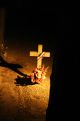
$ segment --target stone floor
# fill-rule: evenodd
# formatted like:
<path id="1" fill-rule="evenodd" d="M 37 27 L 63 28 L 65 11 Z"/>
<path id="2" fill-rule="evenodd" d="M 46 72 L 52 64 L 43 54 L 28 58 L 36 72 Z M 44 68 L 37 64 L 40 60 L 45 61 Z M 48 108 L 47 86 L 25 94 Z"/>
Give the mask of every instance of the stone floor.
<path id="1" fill-rule="evenodd" d="M 4 67 L 0 67 L 0 117 L 1 121 L 45 121 L 46 111 L 48 104 L 49 97 L 50 83 L 49 76 L 47 76 L 47 77 L 41 84 L 29 85 L 24 86 L 18 85 L 15 84 L 15 80 L 18 74 L 15 72 L 9 69 Z M 20 71 L 27 73 L 27 74 L 31 72 L 26 71 L 26 67 L 25 64 L 27 62 L 23 62 L 23 64 L 24 68 Z M 10 59 L 13 63 L 14 62 L 14 58 L 13 57 L 9 57 L 9 61 Z M 16 59 L 18 61 L 15 61 L 19 63 L 19 61 L 20 60 Z M 29 66 L 28 68 L 30 67 L 28 63 L 27 65 Z"/>

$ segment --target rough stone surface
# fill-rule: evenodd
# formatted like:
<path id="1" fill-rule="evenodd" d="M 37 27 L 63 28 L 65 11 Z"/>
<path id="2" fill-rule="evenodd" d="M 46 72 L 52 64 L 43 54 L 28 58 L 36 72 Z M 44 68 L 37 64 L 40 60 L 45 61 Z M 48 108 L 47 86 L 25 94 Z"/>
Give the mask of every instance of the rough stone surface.
<path id="1" fill-rule="evenodd" d="M 46 111 L 48 105 L 49 95 L 50 84 L 49 75 L 41 84 L 29 85 L 24 86 L 18 85 L 18 87 L 15 83 L 15 80 L 18 74 L 15 72 L 9 69 L 4 67 L 0 67 L 0 119 L 3 121 L 45 121 Z M 24 68 L 20 70 L 27 74 L 29 74 L 31 70 L 26 70 L 26 63 L 24 62 L 21 63 L 17 58 L 13 58 L 12 56 L 8 56 L 7 61 L 8 61 L 12 62 L 17 63 L 15 62 L 23 64 Z M 27 64 L 29 67 L 30 69 L 30 66 L 31 65 Z"/>

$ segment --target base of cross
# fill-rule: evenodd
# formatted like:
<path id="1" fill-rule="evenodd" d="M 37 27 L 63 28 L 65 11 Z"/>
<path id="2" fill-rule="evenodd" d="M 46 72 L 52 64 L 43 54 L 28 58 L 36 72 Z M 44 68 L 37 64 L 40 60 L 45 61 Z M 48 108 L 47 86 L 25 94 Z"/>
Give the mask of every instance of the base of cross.
<path id="1" fill-rule="evenodd" d="M 31 82 L 33 83 L 37 82 L 35 83 L 41 83 L 46 77 L 46 75 L 48 67 L 44 67 L 44 65 L 40 68 L 36 68 L 38 67 L 34 68 L 34 69 L 31 74 L 30 76 L 31 78 Z"/>
<path id="2" fill-rule="evenodd" d="M 46 75 L 48 67 L 45 68 L 44 65 L 40 68 L 37 68 L 37 67 L 33 69 L 32 73 L 30 75 L 26 75 L 23 77 L 17 76 L 16 80 L 16 84 L 25 85 L 32 84 L 30 85 L 35 84 L 40 84 L 45 78 L 46 80 Z"/>

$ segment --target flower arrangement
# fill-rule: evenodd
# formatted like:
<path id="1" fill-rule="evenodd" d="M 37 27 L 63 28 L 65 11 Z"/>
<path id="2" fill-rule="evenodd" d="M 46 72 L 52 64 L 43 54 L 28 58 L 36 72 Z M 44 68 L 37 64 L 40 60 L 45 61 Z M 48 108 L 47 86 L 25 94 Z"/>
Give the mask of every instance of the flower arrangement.
<path id="1" fill-rule="evenodd" d="M 45 67 L 44 65 L 40 68 L 36 68 L 38 67 L 34 68 L 34 69 L 31 75 L 30 76 L 31 78 L 31 82 L 34 83 L 41 83 L 46 77 L 46 75 L 48 67 Z"/>

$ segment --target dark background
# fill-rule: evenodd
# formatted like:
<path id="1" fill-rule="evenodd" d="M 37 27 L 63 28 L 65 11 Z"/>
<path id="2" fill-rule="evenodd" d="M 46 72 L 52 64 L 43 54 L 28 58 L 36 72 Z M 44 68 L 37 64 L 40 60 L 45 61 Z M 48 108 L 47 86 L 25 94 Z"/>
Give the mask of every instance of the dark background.
<path id="1" fill-rule="evenodd" d="M 58 23 L 58 21 L 56 17 L 56 13 L 55 12 L 50 10 L 50 11 L 44 9 L 42 10 L 41 8 L 39 9 L 36 8 L 35 10 L 31 8 L 27 8 L 21 7 L 23 8 L 7 8 L 6 10 L 7 14 L 5 15 L 7 15 L 6 22 L 6 28 L 5 37 L 7 44 L 12 45 L 13 45 L 14 47 L 13 48 L 18 45 L 19 45 L 19 48 L 26 48 L 26 45 L 28 49 L 29 48 L 33 46 L 36 47 L 37 44 L 40 43 L 44 44 L 46 48 L 52 50 L 53 48 L 54 43 L 55 41 L 56 35 L 55 35 L 57 27 L 56 29 L 56 23 Z M 15 46 L 14 45 L 15 41 L 16 43 L 16 45 Z"/>

